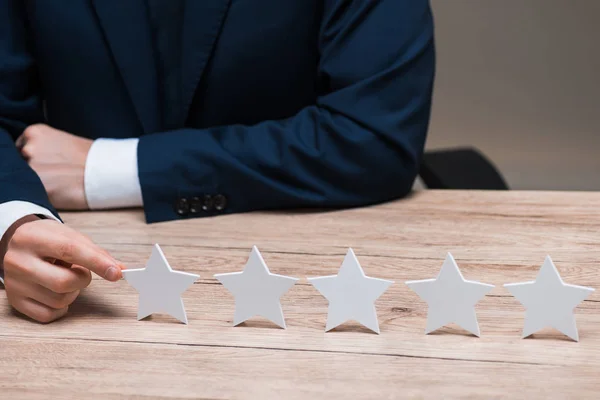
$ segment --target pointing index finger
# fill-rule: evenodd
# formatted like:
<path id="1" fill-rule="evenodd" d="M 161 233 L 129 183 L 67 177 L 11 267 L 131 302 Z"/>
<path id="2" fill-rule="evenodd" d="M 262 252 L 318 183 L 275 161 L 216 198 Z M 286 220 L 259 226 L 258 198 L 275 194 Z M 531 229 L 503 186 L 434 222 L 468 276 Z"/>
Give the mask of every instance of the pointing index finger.
<path id="1" fill-rule="evenodd" d="M 72 235 L 68 235 L 63 232 L 58 234 L 54 231 L 49 232 L 46 230 L 41 229 L 33 231 L 30 239 L 35 248 L 36 253 L 45 258 L 53 258 L 71 264 L 79 265 L 88 269 L 104 279 L 111 281 L 116 281 L 122 278 L 121 267 L 115 260 L 104 252 L 101 248 L 78 237 L 78 234 Z"/>
<path id="2" fill-rule="evenodd" d="M 60 238 L 54 249 L 54 253 L 53 257 L 66 262 L 82 266 L 90 270 L 106 280 L 112 281 L 116 281 L 122 278 L 121 270 L 117 265 L 116 261 L 107 255 L 95 245 L 91 245 L 83 242 L 78 243 L 74 242 L 69 238 Z"/>

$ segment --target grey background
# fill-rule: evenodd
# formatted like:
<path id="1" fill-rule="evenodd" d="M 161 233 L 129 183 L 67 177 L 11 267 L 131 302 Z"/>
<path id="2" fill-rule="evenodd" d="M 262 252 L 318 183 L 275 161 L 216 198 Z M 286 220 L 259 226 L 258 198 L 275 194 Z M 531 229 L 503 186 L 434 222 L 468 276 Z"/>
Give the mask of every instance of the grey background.
<path id="1" fill-rule="evenodd" d="M 436 22 L 436 34 L 438 61 L 432 120 L 427 148 L 433 149 L 472 145 L 483 151 L 499 168 L 513 189 L 600 190 L 600 0 L 431 0 Z"/>

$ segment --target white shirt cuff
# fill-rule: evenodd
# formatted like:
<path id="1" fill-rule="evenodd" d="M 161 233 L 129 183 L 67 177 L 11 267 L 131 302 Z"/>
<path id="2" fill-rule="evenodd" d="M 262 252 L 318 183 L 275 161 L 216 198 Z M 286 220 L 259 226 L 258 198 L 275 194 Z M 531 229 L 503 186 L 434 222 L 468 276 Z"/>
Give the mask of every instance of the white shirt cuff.
<path id="1" fill-rule="evenodd" d="M 30 215 L 42 215 L 60 222 L 50 211 L 43 207 L 26 201 L 11 201 L 0 204 L 0 240 L 6 232 L 15 222 L 24 217 Z M 3 275 L 0 271 L 0 283 L 4 284 Z"/>
<path id="2" fill-rule="evenodd" d="M 139 181 L 138 170 L 137 150 L 139 139 L 106 139 L 102 138 L 94 141 L 88 153 L 86 161 L 84 182 L 87 201 L 89 208 L 93 210 L 102 209 L 134 207 L 143 207 L 142 193 Z"/>

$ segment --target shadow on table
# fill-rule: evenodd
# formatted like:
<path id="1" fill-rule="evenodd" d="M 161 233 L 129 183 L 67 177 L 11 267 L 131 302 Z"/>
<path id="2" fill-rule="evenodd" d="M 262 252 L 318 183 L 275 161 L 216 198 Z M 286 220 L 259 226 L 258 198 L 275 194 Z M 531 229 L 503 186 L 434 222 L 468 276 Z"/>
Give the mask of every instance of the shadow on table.
<path id="1" fill-rule="evenodd" d="M 332 213 L 340 212 L 345 210 L 358 209 L 369 206 L 374 206 L 393 202 L 398 201 L 408 200 L 416 196 L 418 192 L 412 191 L 403 197 L 392 199 L 386 201 L 370 204 L 360 205 L 352 207 L 326 208 L 296 208 L 274 209 L 261 210 L 260 212 L 266 213 L 274 215 L 296 215 Z"/>
<path id="2" fill-rule="evenodd" d="M 251 320 L 243 322 L 237 325 L 237 327 L 255 328 L 264 329 L 271 329 L 280 330 L 284 328 L 281 328 L 277 325 L 267 320 L 262 320 L 258 319 L 260 320 Z M 233 324 L 232 320 L 230 324 Z"/>
<path id="3" fill-rule="evenodd" d="M 119 311 L 113 306 L 108 304 L 99 297 L 84 291 L 79 296 L 69 308 L 69 313 L 66 318 L 86 316 L 116 317 L 120 315 Z"/>
<path id="4" fill-rule="evenodd" d="M 84 292 L 80 294 L 73 304 L 70 305 L 68 314 L 64 317 L 59 319 L 58 321 L 72 318 L 76 318 L 84 316 L 116 317 L 123 314 L 117 311 L 117 309 L 112 306 L 108 305 L 95 296 Z M 34 320 L 16 310 L 11 308 L 12 315 L 25 320 L 33 321 Z"/>
<path id="5" fill-rule="evenodd" d="M 347 332 L 360 333 L 365 333 L 370 334 L 377 335 L 377 333 L 367 328 L 356 322 L 350 321 L 330 330 L 327 332 L 334 333 L 334 332 L 341 333 Z"/>
<path id="6" fill-rule="evenodd" d="M 461 328 L 457 327 L 444 327 L 429 333 L 428 336 L 433 336 L 452 335 L 457 336 L 472 337 L 476 338 L 477 336 Z"/>
<path id="7" fill-rule="evenodd" d="M 577 342 L 564 335 L 549 328 L 547 328 L 524 338 L 524 340 L 532 340 L 555 341 L 562 341 L 566 342 L 577 343 Z M 581 336 L 580 339 L 581 341 Z"/>

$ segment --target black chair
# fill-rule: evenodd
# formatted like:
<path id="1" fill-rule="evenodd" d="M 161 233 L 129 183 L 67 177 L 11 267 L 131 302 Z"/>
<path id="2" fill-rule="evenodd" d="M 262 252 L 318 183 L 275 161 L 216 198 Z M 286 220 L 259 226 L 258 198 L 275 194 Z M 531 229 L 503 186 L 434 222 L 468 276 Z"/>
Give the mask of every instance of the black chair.
<path id="1" fill-rule="evenodd" d="M 509 188 L 502 176 L 489 159 L 476 149 L 472 148 L 464 148 L 460 149 L 430 151 L 424 154 L 419 175 L 428 189 L 462 189 L 485 190 L 508 190 Z"/>

